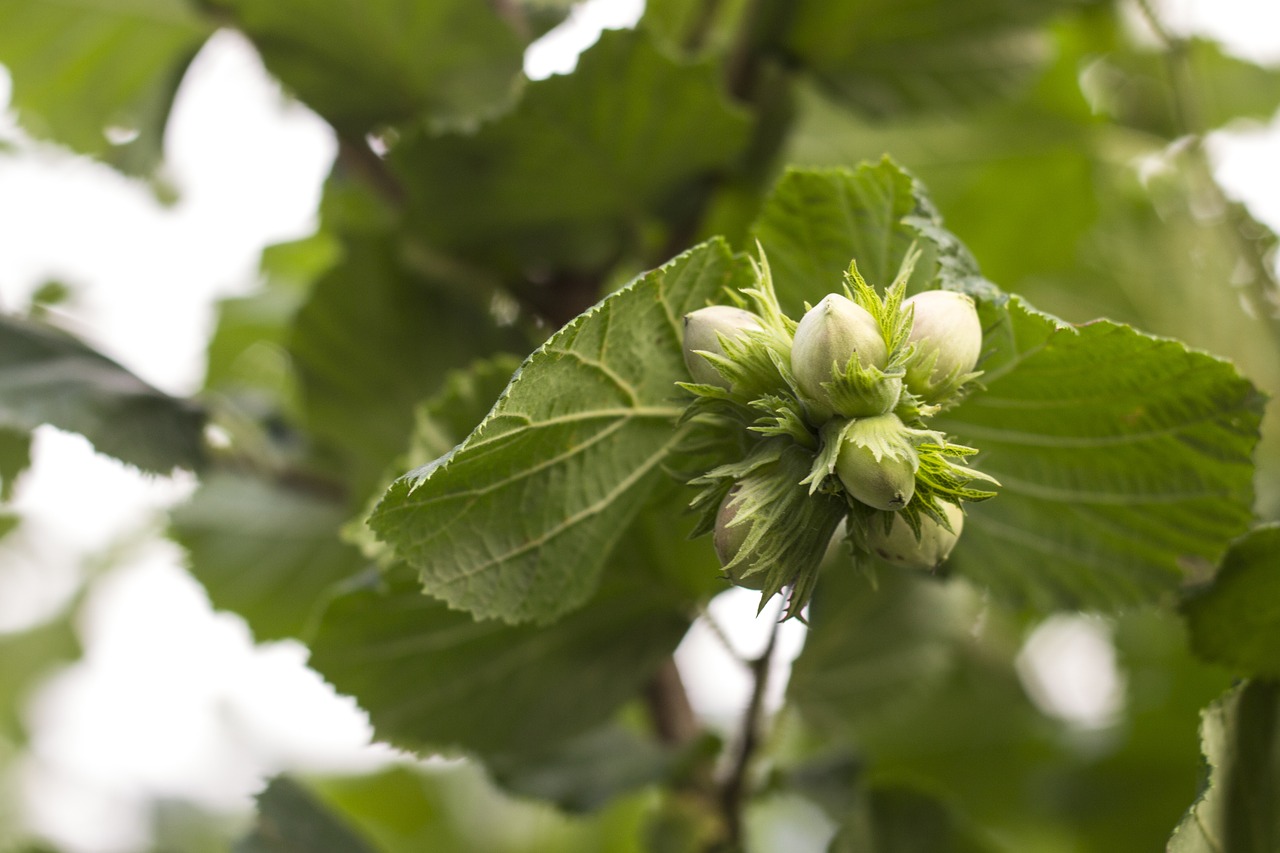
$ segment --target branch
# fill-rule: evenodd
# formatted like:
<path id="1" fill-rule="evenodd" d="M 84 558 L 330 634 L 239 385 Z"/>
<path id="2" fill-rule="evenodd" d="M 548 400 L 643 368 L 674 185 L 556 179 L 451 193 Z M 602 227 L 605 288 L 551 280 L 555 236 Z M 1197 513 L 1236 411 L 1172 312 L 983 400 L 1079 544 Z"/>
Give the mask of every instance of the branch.
<path id="1" fill-rule="evenodd" d="M 645 688 L 645 699 L 656 731 L 662 743 L 679 748 L 690 743 L 699 735 L 700 727 L 689 700 L 673 658 L 667 658 Z"/>
<path id="2" fill-rule="evenodd" d="M 767 688 L 771 659 L 775 648 L 781 622 L 776 617 L 766 647 L 761 656 L 750 663 L 754 681 L 753 691 L 744 718 L 738 750 L 733 765 L 720 788 L 720 808 L 727 834 L 729 849 L 741 849 L 743 825 L 743 811 L 748 792 L 749 771 L 762 737 L 763 721 L 763 700 Z"/>

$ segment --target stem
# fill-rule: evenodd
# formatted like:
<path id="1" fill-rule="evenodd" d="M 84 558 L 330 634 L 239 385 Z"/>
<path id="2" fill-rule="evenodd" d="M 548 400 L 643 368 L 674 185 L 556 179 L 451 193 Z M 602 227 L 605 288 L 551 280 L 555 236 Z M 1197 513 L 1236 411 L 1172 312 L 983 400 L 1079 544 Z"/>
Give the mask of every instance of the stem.
<path id="1" fill-rule="evenodd" d="M 677 747 L 687 745 L 699 735 L 700 727 L 689 700 L 673 658 L 667 658 L 652 677 L 645 690 L 645 698 L 653 724 L 660 740 L 665 744 Z"/>
<path id="2" fill-rule="evenodd" d="M 741 738 L 734 762 L 720 789 L 720 808 L 726 831 L 728 850 L 741 850 L 743 831 L 743 811 L 748 792 L 749 773 L 757 749 L 762 739 L 763 719 L 763 702 L 768 683 L 771 659 L 775 648 L 781 622 L 776 617 L 766 646 L 761 655 L 750 663 L 754 681 L 754 686 L 742 725 Z"/>

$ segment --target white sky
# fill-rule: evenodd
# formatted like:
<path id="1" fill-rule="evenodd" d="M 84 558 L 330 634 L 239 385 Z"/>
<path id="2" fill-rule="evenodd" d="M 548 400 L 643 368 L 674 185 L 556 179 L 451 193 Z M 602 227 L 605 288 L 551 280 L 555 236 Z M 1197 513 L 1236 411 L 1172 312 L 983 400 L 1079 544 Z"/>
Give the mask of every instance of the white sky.
<path id="1" fill-rule="evenodd" d="M 244 811 L 262 776 L 286 767 L 338 768 L 362 765 L 387 753 L 367 748 L 368 727 L 351 702 L 337 698 L 303 665 L 305 649 L 288 643 L 255 648 L 238 617 L 211 613 L 200 587 L 181 569 L 181 554 L 155 535 L 164 509 L 191 492 L 191 480 L 146 478 L 92 452 L 85 440 L 45 428 L 38 432 L 35 467 L 24 481 L 15 507 L 24 515 L 23 529 L 0 542 L 0 632 L 35 623 L 61 607 L 97 554 L 113 543 L 121 550 L 119 565 L 94 584 L 80 627 L 87 646 L 86 658 L 52 680 L 33 702 L 34 750 L 20 777 L 32 825 L 69 850 L 102 853 L 138 849 L 147 832 L 142 806 L 153 795 L 190 796 L 215 808 Z M 200 382 L 214 299 L 252 289 L 262 246 L 311 233 L 321 185 L 335 152 L 326 124 L 279 94 L 245 41 L 222 32 L 201 52 L 183 84 L 166 139 L 167 161 L 182 201 L 165 210 L 144 189 L 104 167 L 40 145 L 0 160 L 0 310 L 19 310 L 40 283 L 55 276 L 78 288 L 64 318 L 76 331 L 152 383 L 174 394 L 192 393 Z M 1036 700 L 1088 726 L 1112 714 L 1121 679 L 1109 663 L 1109 637 L 1097 623 L 1066 620 L 1048 625 L 1020 661 Z M 1213 140 L 1223 182 L 1275 228 L 1280 225 L 1280 138 L 1274 126 Z M 1167 0 L 1177 18 L 1227 39 L 1242 54 L 1280 62 L 1280 5 L 1271 0 Z M 705 627 L 698 627 L 677 654 L 694 702 L 713 724 L 729 726 L 745 699 L 748 678 Z M 534 78 L 565 72 L 603 26 L 624 26 L 638 18 L 643 0 L 598 0 L 575 13 L 576 27 L 551 34 L 527 52 L 526 69 Z M 750 654 L 763 643 L 753 594 L 738 592 L 718 598 L 712 608 L 737 647 Z M 790 622 L 779 649 L 780 660 L 793 658 L 802 644 L 802 628 Z M 0 112 L 0 137 L 14 136 L 13 122 Z M 8 82 L 0 68 L 0 108 L 8 101 Z M 772 684 L 771 703 L 780 700 L 784 676 Z M 1071 698 L 1054 700 L 1064 684 Z"/>

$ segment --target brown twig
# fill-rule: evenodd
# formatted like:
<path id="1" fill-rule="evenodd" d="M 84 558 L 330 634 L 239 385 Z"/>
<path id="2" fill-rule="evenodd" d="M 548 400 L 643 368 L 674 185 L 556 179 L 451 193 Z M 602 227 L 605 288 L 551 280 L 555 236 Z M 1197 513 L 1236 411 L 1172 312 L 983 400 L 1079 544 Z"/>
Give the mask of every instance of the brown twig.
<path id="1" fill-rule="evenodd" d="M 767 689 L 771 661 L 775 648 L 781 622 L 775 619 L 766 647 L 761 655 L 750 663 L 754 681 L 752 693 L 743 720 L 737 751 L 733 763 L 720 788 L 720 808 L 726 830 L 728 850 L 736 850 L 742 848 L 743 812 L 748 795 L 750 769 L 762 738 L 764 697 Z"/>
<path id="2" fill-rule="evenodd" d="M 673 659 L 668 657 L 646 685 L 645 697 L 657 735 L 664 744 L 677 747 L 688 745 L 699 735 L 700 727 Z"/>

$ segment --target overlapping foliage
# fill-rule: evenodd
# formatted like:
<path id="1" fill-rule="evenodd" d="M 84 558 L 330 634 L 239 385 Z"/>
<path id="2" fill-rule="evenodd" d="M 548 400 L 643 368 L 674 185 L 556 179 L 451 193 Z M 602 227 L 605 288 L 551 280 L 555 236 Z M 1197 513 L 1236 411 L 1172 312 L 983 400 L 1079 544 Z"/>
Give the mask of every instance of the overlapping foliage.
<path id="1" fill-rule="evenodd" d="M 635 31 L 606 33 L 571 74 L 530 82 L 519 75 L 522 49 L 569 11 L 568 2 L 135 0 L 111 5 L 24 0 L 0 7 L 0 59 L 13 75 L 13 107 L 26 130 L 160 184 L 161 135 L 176 85 L 201 41 L 221 25 L 244 33 L 285 88 L 329 122 L 340 143 L 315 236 L 264 254 L 262 291 L 221 304 L 205 389 L 193 400 L 173 400 L 33 315 L 0 323 L 0 479 L 7 495 L 28 460 L 28 432 L 42 422 L 83 433 L 102 451 L 149 471 L 196 469 L 202 484 L 171 525 L 214 606 L 241 614 L 259 640 L 302 639 L 318 672 L 367 711 L 378 738 L 422 754 L 464 755 L 486 769 L 405 766 L 350 780 L 275 780 L 261 795 L 260 822 L 241 849 L 420 849 L 519 850 L 764 849 L 773 804 L 797 795 L 826 814 L 817 833 L 834 850 L 1152 849 L 1176 833 L 1171 849 L 1270 849 L 1278 771 L 1253 746 L 1274 735 L 1277 637 L 1274 527 L 1249 528 L 1280 511 L 1277 440 L 1257 388 L 1280 389 L 1272 235 L 1212 183 L 1200 135 L 1240 117 L 1268 118 L 1280 101 L 1280 74 L 1158 27 L 1161 47 L 1139 46 L 1117 4 L 1102 2 L 651 2 Z M 943 287 L 973 296 L 985 328 L 981 379 L 937 424 L 1003 484 L 998 498 L 973 506 L 945 577 L 854 572 L 846 554 L 829 554 L 807 615 L 810 631 L 770 738 L 756 708 L 727 740 L 690 714 L 670 659 L 690 623 L 726 585 L 707 538 L 689 540 L 688 479 L 724 453 L 684 413 L 681 316 L 754 284 L 751 259 L 766 257 L 782 308 L 794 317 L 838 287 L 851 259 L 873 287 L 887 286 L 910 250 L 919 250 L 908 292 Z M 1118 718 L 1082 733 L 1028 697 L 1015 664 L 1021 642 L 1043 615 L 1076 608 L 1109 615 L 1128 690 Z M 8 642 L 36 668 L 71 653 L 60 622 Z M 1237 676 L 1252 678 L 1206 710 L 1201 737 L 1212 771 L 1197 801 L 1197 716 Z M 511 796 L 548 800 L 577 817 L 534 812 Z M 7 700 L 31 681 L 21 666 L 5 682 Z M 1130 164 L 1139 155 L 1160 166 L 1141 180 Z M 227 440 L 205 447 L 206 422 Z"/>

